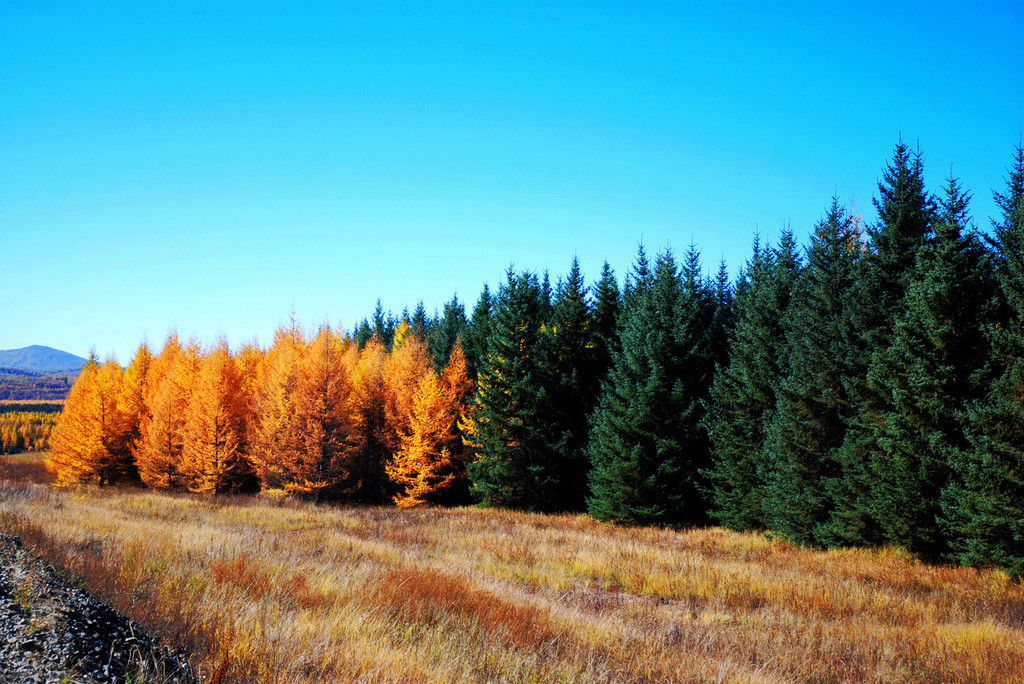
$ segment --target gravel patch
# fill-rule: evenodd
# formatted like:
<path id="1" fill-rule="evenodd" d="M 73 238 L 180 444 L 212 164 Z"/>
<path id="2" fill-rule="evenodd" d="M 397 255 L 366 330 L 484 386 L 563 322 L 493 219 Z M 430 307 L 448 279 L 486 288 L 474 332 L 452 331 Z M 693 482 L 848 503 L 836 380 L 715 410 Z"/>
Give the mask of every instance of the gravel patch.
<path id="1" fill-rule="evenodd" d="M 16 537 L 0 535 L 0 683 L 127 683 L 192 683 L 197 681 L 183 653 L 169 650 L 127 618 L 82 590 L 63 581 L 54 568 L 30 554 Z"/>

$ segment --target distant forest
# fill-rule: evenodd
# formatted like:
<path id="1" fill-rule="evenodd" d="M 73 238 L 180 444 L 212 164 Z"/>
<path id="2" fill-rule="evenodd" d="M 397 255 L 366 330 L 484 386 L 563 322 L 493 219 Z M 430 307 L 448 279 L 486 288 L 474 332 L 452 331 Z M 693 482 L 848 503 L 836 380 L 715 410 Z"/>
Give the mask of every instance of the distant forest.
<path id="1" fill-rule="evenodd" d="M 0 455 L 7 455 L 30 451 L 44 452 L 49 446 L 49 438 L 62 406 L 59 401 L 45 402 L 21 402 L 0 400 Z"/>
<path id="2" fill-rule="evenodd" d="M 984 233 L 970 219 L 970 196 L 953 177 L 935 194 L 925 187 L 921 155 L 900 142 L 881 176 L 873 221 L 864 222 L 832 198 L 802 251 L 788 229 L 773 246 L 754 240 L 752 254 L 733 283 L 723 265 L 709 278 L 696 248 L 647 256 L 642 246 L 621 284 L 608 265 L 589 287 L 575 259 L 563 278 L 509 269 L 496 293 L 485 287 L 469 313 L 455 296 L 433 317 L 420 304 L 412 314 L 391 315 L 380 306 L 349 335 L 324 327 L 308 335 L 294 321 L 278 331 L 271 348 L 182 345 L 173 333 L 157 355 L 143 345 L 127 369 L 91 358 L 72 390 L 54 433 L 49 463 L 61 484 L 139 482 L 151 487 L 205 492 L 254 491 L 293 493 L 321 500 L 409 505 L 467 503 L 539 511 L 586 511 L 600 520 L 629 524 L 684 526 L 715 523 L 739 530 L 757 530 L 816 547 L 894 545 L 927 560 L 1004 568 L 1017 578 L 1024 572 L 1024 148 L 1018 146 L 1005 186 L 994 194 L 1001 214 Z"/>
<path id="3" fill-rule="evenodd" d="M 75 377 L 76 373 L 49 373 L 23 370 L 12 368 L 0 367 L 0 400 L 30 401 L 35 400 L 62 400 L 67 396 Z"/>

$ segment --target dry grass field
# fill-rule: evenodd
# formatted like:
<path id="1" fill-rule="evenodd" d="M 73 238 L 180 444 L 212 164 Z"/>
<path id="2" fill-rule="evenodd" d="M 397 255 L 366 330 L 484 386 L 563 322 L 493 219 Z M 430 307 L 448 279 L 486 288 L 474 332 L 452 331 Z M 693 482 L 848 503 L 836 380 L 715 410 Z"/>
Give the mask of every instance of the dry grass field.
<path id="1" fill-rule="evenodd" d="M 1017 682 L 1024 681 L 1024 588 L 1000 573 L 926 566 L 892 550 L 816 552 L 758 536 L 713 529 L 682 531 L 619 528 L 579 516 L 552 516 L 472 509 L 335 508 L 283 500 L 170 496 L 137 490 L 55 490 L 23 480 L 0 482 L 0 528 L 75 575 L 90 590 L 171 642 L 188 645 L 207 680 L 218 682 L 669 682 L 673 681 L 776 682 Z"/>

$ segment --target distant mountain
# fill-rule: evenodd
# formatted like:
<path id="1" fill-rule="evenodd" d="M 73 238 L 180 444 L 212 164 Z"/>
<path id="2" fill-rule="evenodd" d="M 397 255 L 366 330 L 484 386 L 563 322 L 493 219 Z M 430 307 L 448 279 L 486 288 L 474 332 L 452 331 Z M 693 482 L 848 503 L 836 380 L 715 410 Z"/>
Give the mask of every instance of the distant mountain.
<path id="1" fill-rule="evenodd" d="M 73 373 L 77 374 L 81 367 L 87 360 L 81 357 L 49 347 L 37 345 L 33 345 L 22 349 L 6 350 L 0 350 L 0 367 L 31 371 L 39 373 Z"/>

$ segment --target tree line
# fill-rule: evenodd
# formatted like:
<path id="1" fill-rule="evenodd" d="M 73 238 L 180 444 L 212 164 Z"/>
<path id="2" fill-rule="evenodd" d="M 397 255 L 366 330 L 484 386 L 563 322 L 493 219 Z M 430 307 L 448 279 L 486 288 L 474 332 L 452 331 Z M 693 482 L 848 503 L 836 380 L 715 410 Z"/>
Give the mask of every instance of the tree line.
<path id="1" fill-rule="evenodd" d="M 308 336 L 294 320 L 276 332 L 273 344 L 266 351 L 251 343 L 232 354 L 224 339 L 206 351 L 194 340 L 183 345 L 173 332 L 156 356 L 144 343 L 124 371 L 113 358 L 101 364 L 91 356 L 72 389 L 53 437 L 47 463 L 60 485 L 134 483 L 157 489 L 213 493 L 266 491 L 307 496 L 319 500 L 381 503 L 390 498 L 401 506 L 454 500 L 465 487 L 465 449 L 458 424 L 472 389 L 461 347 L 456 342 L 436 367 L 423 340 L 404 325 L 397 331 L 390 351 L 375 337 L 359 348 L 353 340 L 325 326 Z"/>
<path id="2" fill-rule="evenodd" d="M 669 249 L 649 258 L 642 246 L 621 285 L 607 262 L 598 280 L 588 287 L 575 258 L 564 278 L 510 268 L 495 294 L 486 286 L 469 314 L 455 296 L 440 315 L 386 313 L 381 305 L 348 336 L 325 326 L 307 337 L 295 322 L 279 329 L 269 349 L 247 344 L 233 354 L 224 341 L 205 351 L 172 335 L 157 356 L 143 344 L 126 370 L 91 358 L 73 388 L 53 437 L 50 463 L 60 483 L 137 481 L 151 487 L 210 492 L 275 490 L 330 500 L 408 505 L 465 503 L 543 511 L 587 511 L 598 519 L 630 524 L 699 525 L 714 522 L 738 530 L 763 530 L 796 542 L 824 547 L 892 544 L 925 558 L 1024 571 L 1024 149 L 1018 146 L 1004 190 L 994 193 L 1001 214 L 985 234 L 970 219 L 970 196 L 952 176 L 936 196 L 925 188 L 921 155 L 899 142 L 879 182 L 875 220 L 866 223 L 833 198 L 802 251 L 787 228 L 774 246 L 754 241 L 753 253 L 732 283 L 723 264 L 709 277 L 694 246 L 677 258 Z"/>

